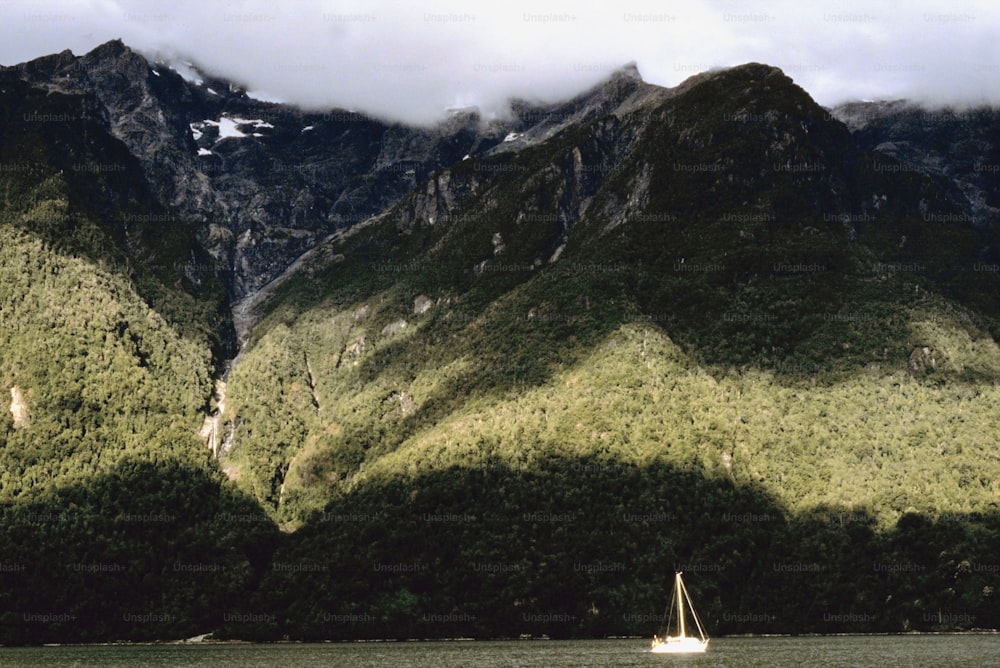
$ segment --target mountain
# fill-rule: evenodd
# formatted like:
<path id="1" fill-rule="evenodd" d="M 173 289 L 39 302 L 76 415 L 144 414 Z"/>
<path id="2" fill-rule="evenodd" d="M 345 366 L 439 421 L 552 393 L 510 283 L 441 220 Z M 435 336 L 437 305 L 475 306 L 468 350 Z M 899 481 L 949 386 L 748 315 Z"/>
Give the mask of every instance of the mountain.
<path id="1" fill-rule="evenodd" d="M 824 632 L 996 628 L 999 461 L 992 449 L 1000 362 L 994 189 L 995 113 L 981 109 L 942 123 L 903 103 L 823 109 L 781 71 L 759 63 L 700 74 L 670 89 L 647 84 L 632 65 L 571 100 L 548 106 L 514 100 L 511 119 L 488 122 L 466 109 L 431 129 L 391 125 L 351 111 L 308 112 L 254 99 L 237 83 L 179 73 L 112 41 L 79 58 L 66 52 L 0 71 L 2 220 L 1 375 L 12 401 L 0 420 L 4 468 L 0 483 L 0 642 L 175 638 L 204 632 L 244 639 L 649 634 L 655 632 L 673 568 L 686 570 L 711 632 Z"/>
<path id="2" fill-rule="evenodd" d="M 773 67 L 751 65 L 697 77 L 670 92 L 639 84 L 610 112 L 513 153 L 499 152 L 444 169 L 367 228 L 331 243 L 322 256 L 282 283 L 230 380 L 227 416 L 233 436 L 226 471 L 296 533 L 274 558 L 281 563 L 329 564 L 329 574 L 272 573 L 263 590 L 293 592 L 294 618 L 257 627 L 261 637 L 377 636 L 392 626 L 402 636 L 543 633 L 553 636 L 637 633 L 631 614 L 654 620 L 673 564 L 699 574 L 713 627 L 725 632 L 929 629 L 963 614 L 968 626 L 992 626 L 988 546 L 995 540 L 997 462 L 984 435 L 997 428 L 988 403 L 997 391 L 995 274 L 975 269 L 989 232 L 962 222 L 963 204 L 940 179 L 881 167 L 892 159 L 866 153 L 847 128 Z"/>
<path id="3" fill-rule="evenodd" d="M 1000 185 L 1000 139 L 997 110 L 992 108 L 954 109 L 949 108 L 925 109 L 904 100 L 890 102 L 847 103 L 831 110 L 832 114 L 847 124 L 861 146 L 877 155 L 886 155 L 895 159 L 900 168 L 945 180 L 954 198 L 963 204 L 964 221 L 988 233 L 987 242 L 994 240 L 1000 205 L 997 193 Z M 996 264 L 999 258 L 995 244 L 988 244 L 977 259 L 984 265 Z"/>

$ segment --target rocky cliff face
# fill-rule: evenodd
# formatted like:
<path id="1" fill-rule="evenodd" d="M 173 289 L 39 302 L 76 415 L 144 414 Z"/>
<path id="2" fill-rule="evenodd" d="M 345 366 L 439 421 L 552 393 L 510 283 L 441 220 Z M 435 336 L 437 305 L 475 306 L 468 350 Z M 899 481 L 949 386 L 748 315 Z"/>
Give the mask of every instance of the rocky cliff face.
<path id="1" fill-rule="evenodd" d="M 964 109 L 926 109 L 905 101 L 888 102 L 864 102 L 845 104 L 831 110 L 831 114 L 845 123 L 860 146 L 879 155 L 892 157 L 899 162 L 898 170 L 930 175 L 947 184 L 950 194 L 963 206 L 966 222 L 979 229 L 995 228 L 1000 220 L 1000 111 L 988 108 Z M 987 255 L 996 263 L 998 250 L 992 247 Z"/>
<path id="2" fill-rule="evenodd" d="M 78 58 L 67 52 L 12 68 L 30 85 L 95 99 L 102 121 L 141 163 L 144 178 L 159 201 L 189 225 L 209 260 L 193 256 L 183 261 L 186 274 L 197 284 L 205 274 L 223 277 L 236 300 L 264 286 L 318 240 L 378 213 L 440 166 L 455 161 L 482 142 L 475 115 L 457 116 L 439 128 L 423 130 L 392 126 L 344 110 L 315 114 L 250 98 L 238 86 L 208 79 L 188 81 L 164 64 L 152 63 L 116 40 Z"/>
<path id="3" fill-rule="evenodd" d="M 15 386 L 10 388 L 11 399 L 9 409 L 12 416 L 13 424 L 14 428 L 19 428 L 25 426 L 28 422 L 29 413 L 27 404 L 23 392 L 19 387 Z"/>
<path id="4" fill-rule="evenodd" d="M 230 304 L 249 299 L 319 243 L 379 214 L 408 196 L 396 225 L 401 233 L 449 219 L 462 199 L 485 190 L 504 173 L 505 162 L 557 137 L 579 134 L 526 189 L 555 189 L 545 195 L 560 200 L 545 241 L 532 263 L 558 258 L 593 197 L 607 183 L 626 179 L 599 197 L 601 227 L 608 231 L 667 197 L 686 198 L 677 188 L 711 173 L 718 177 L 697 187 L 742 192 L 739 216 L 778 216 L 766 192 L 780 180 L 813 184 L 815 213 L 854 216 L 846 224 L 856 237 L 880 205 L 877 194 L 867 194 L 843 211 L 839 196 L 857 189 L 861 152 L 894 159 L 891 167 L 873 163 L 865 169 L 911 172 L 934 179 L 961 227 L 977 229 L 977 262 L 996 263 L 998 251 L 992 239 L 999 211 L 1000 122 L 994 110 L 933 114 L 904 103 L 846 105 L 818 117 L 807 96 L 776 69 L 760 65 L 744 66 L 738 75 L 710 71 L 669 90 L 644 83 L 633 65 L 624 67 L 603 84 L 565 103 L 542 106 L 515 101 L 511 119 L 486 123 L 472 110 L 459 110 L 435 128 L 414 128 L 390 124 L 348 111 L 309 112 L 252 98 L 239 85 L 209 77 L 187 80 L 166 64 L 151 62 L 116 40 L 78 57 L 67 51 L 4 70 L 6 77 L 39 92 L 58 92 L 76 98 L 81 113 L 122 143 L 142 171 L 137 177 L 170 216 L 163 222 L 187 240 L 173 255 L 156 252 L 156 226 L 123 226 L 121 233 L 132 252 L 180 270 L 194 288 L 218 279 L 226 286 Z M 717 146 L 732 150 L 733 140 L 739 145 L 768 144 L 756 172 L 730 156 L 713 154 Z M 690 100 L 714 96 L 704 108 L 725 111 L 695 119 L 665 103 L 679 96 Z M 660 159 L 635 143 L 639 138 L 672 154 L 669 179 L 652 165 Z M 773 233 L 775 226 L 742 223 L 739 233 L 749 240 Z M 538 215 L 540 202 L 529 197 L 514 215 L 523 221 Z M 787 103 L 771 104 L 773 90 L 790 91 Z M 126 201 L 130 195 L 111 189 L 106 196 Z M 711 163 L 716 172 L 695 173 L 694 167 Z M 502 245 L 511 239 L 498 229 Z"/>
<path id="5" fill-rule="evenodd" d="M 181 262 L 188 279 L 197 286 L 210 275 L 223 279 L 234 302 L 251 295 L 283 272 L 298 257 L 324 239 L 380 213 L 412 190 L 428 193 L 422 202 L 414 203 L 413 217 L 431 221 L 446 214 L 452 186 L 448 171 L 432 173 L 464 160 L 519 150 L 542 141 L 567 128 L 635 104 L 644 95 L 661 95 L 663 90 L 642 83 L 633 65 L 614 75 L 609 82 L 564 104 L 543 106 L 517 101 L 513 119 L 484 123 L 475 110 L 456 110 L 448 120 L 432 128 L 414 128 L 386 123 L 343 110 L 314 113 L 251 98 L 240 86 L 208 77 L 188 81 L 166 64 L 152 62 L 115 40 L 78 58 L 68 51 L 6 69 L 34 88 L 79 96 L 92 106 L 91 112 L 141 165 L 142 177 L 161 205 L 176 213 L 176 220 L 189 228 L 197 246 Z M 475 187 L 474 180 L 460 187 Z"/>

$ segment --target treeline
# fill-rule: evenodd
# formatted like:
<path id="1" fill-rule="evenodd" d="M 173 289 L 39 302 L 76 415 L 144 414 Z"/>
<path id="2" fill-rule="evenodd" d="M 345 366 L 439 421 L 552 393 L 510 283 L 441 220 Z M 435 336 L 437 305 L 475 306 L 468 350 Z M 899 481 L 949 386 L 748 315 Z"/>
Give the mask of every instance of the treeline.
<path id="1" fill-rule="evenodd" d="M 0 125 L 0 224 L 0 644 L 184 637 L 221 626 L 265 570 L 278 533 L 255 501 L 231 488 L 197 435 L 212 398 L 215 365 L 222 348 L 219 323 L 226 294 L 214 277 L 195 287 L 183 274 L 183 263 L 191 257 L 190 229 L 154 203 L 131 156 L 100 124 L 98 114 L 77 124 L 35 123 Z M 28 94 L 2 96 L 0 113 L 9 118 L 21 118 L 26 106 L 47 113 L 77 112 L 85 100 L 57 94 Z M 115 164 L 107 173 L 74 165 Z"/>
<path id="2" fill-rule="evenodd" d="M 650 635 L 662 628 L 674 570 L 682 570 L 709 633 L 824 633 L 996 628 L 1000 518 L 995 514 L 952 515 L 934 519 L 907 513 L 890 530 L 880 531 L 872 514 L 840 507 L 815 508 L 810 514 L 792 515 L 764 492 L 662 462 L 639 465 L 592 457 L 552 457 L 529 468 L 513 468 L 494 458 L 480 464 L 369 480 L 313 517 L 299 532 L 281 537 L 255 503 L 199 469 L 170 462 L 128 464 L 85 485 L 59 490 L 29 503 L 3 507 L 2 640 L 6 643 L 172 639 L 213 631 L 216 637 L 260 640 L 389 638 Z"/>
<path id="3" fill-rule="evenodd" d="M 840 507 L 816 508 L 810 514 L 792 515 L 764 492 L 660 462 L 637 465 L 592 457 L 552 457 L 529 468 L 512 468 L 498 460 L 367 481 L 330 505 L 276 551 L 271 568 L 246 610 L 261 616 L 226 625 L 219 636 L 264 639 L 309 639 L 474 637 L 651 635 L 662 628 L 674 571 L 681 569 L 709 633 L 822 633 L 998 628 L 996 589 L 1000 582 L 995 556 L 1000 545 L 1000 518 L 996 514 L 951 516 L 935 520 L 909 513 L 883 533 L 872 514 Z"/>
<path id="4" fill-rule="evenodd" d="M 149 459 L 126 459 L 98 474 L 13 502 L 0 503 L 0 644 L 33 644 L 47 642 L 101 642 L 117 640 L 152 640 L 186 638 L 218 628 L 244 608 L 247 592 L 254 590 L 267 569 L 278 531 L 253 500 L 232 490 L 219 473 L 210 473 L 207 461 L 199 465 L 153 454 Z"/>
<path id="5" fill-rule="evenodd" d="M 47 488 L 63 480 L 74 480 L 100 472 L 127 456 L 142 453 L 199 447 L 194 437 L 212 389 L 212 356 L 207 337 L 189 338 L 178 332 L 176 325 L 147 304 L 128 277 L 104 265 L 102 259 L 58 250 L 30 231 L 32 220 L 56 215 L 67 226 L 91 227 L 96 236 L 101 230 L 70 210 L 65 200 L 45 200 L 18 217 L 18 225 L 0 224 L 0 309 L 5 317 L 0 333 L 0 385 L 5 396 L 20 404 L 19 416 L 6 407 L 0 416 L 0 499 L 11 499 L 36 487 Z"/>
<path id="6" fill-rule="evenodd" d="M 1000 426 L 991 405 L 997 400 L 1000 349 L 968 312 L 933 293 L 907 303 L 873 289 L 856 292 L 869 316 L 859 321 L 833 318 L 803 330 L 813 344 L 824 339 L 839 352 L 820 364 L 811 357 L 776 361 L 774 368 L 711 364 L 702 358 L 732 345 L 724 340 L 681 348 L 672 335 L 676 323 L 645 316 L 602 278 L 556 270 L 478 309 L 452 291 L 430 292 L 430 309 L 415 315 L 412 304 L 422 294 L 403 283 L 359 301 L 327 302 L 298 314 L 281 306 L 258 330 L 259 339 L 230 377 L 228 407 L 234 447 L 226 464 L 240 470 L 240 484 L 287 522 L 299 523 L 366 469 L 406 470 L 426 460 L 445 466 L 480 457 L 478 442 L 491 442 L 507 458 L 532 452 L 610 453 L 627 461 L 657 459 L 693 463 L 710 473 L 725 473 L 739 483 L 760 484 L 796 512 L 824 505 L 870 508 L 882 526 L 891 526 L 904 512 L 961 513 L 992 511 L 1000 467 L 989 438 Z M 408 325 L 396 332 L 385 327 L 403 319 Z"/>

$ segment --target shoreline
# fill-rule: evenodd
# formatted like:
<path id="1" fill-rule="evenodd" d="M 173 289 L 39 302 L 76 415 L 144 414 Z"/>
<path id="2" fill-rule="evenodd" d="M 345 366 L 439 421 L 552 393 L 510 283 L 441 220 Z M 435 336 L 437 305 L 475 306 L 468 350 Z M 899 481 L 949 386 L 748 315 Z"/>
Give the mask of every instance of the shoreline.
<path id="1" fill-rule="evenodd" d="M 186 645 L 192 646 L 207 645 L 299 645 L 346 644 L 423 643 L 512 642 L 552 642 L 552 638 L 540 637 L 473 638 L 469 637 L 437 638 L 325 640 L 286 640 L 264 641 L 198 639 L 141 641 L 112 641 L 96 643 L 44 643 L 36 645 L 0 645 L 0 649 L 35 647 L 110 647 Z M 821 633 L 781 634 L 737 634 L 722 636 L 713 636 L 711 640 L 730 639 L 776 638 L 803 638 L 929 636 L 963 636 L 1000 635 L 1000 629 L 983 629 L 964 631 L 918 631 L 884 632 Z M 612 636 L 601 638 L 585 638 L 555 639 L 559 641 L 648 640 L 647 636 Z"/>

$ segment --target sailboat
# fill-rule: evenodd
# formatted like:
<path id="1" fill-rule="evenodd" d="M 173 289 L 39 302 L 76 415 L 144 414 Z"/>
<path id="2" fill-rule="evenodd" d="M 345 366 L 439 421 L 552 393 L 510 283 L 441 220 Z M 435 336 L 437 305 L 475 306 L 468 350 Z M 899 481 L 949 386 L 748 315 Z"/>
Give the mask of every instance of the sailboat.
<path id="1" fill-rule="evenodd" d="M 678 635 L 662 637 L 655 636 L 652 642 L 651 653 L 702 653 L 706 651 L 709 639 L 705 633 L 682 580 L 681 572 L 675 572 L 675 584 L 672 599 L 668 608 L 670 612 L 670 617 L 667 622 L 666 633 L 669 633 L 675 605 L 678 619 Z M 685 601 L 698 631 L 698 637 L 686 635 L 685 610 Z"/>

